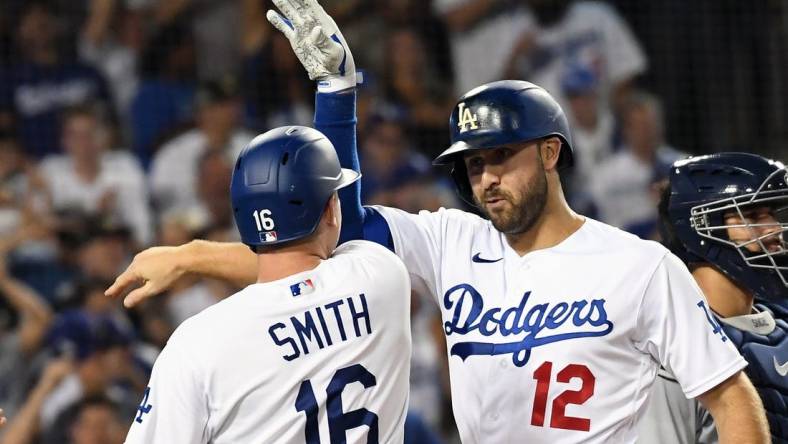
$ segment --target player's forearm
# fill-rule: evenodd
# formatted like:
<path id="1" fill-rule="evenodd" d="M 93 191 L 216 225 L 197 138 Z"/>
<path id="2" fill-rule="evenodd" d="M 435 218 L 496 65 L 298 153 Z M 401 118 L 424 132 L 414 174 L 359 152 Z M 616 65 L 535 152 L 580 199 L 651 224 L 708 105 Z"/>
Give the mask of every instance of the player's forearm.
<path id="1" fill-rule="evenodd" d="M 708 392 L 698 398 L 713 416 L 721 444 L 743 444 L 748 443 L 757 444 L 770 442 L 769 429 L 763 406 L 757 393 L 749 380 L 742 371 Z"/>
<path id="2" fill-rule="evenodd" d="M 322 132 L 331 141 L 335 148 L 342 167 L 360 171 L 360 166 L 357 149 L 356 130 L 356 92 L 354 88 L 336 93 L 325 94 L 317 92 L 315 102 L 315 128 Z M 360 197 L 360 181 L 357 182 L 339 191 L 343 220 L 340 243 L 350 240 L 363 238 L 363 222 L 364 214 Z"/>
<path id="3" fill-rule="evenodd" d="M 244 287 L 255 282 L 257 278 L 257 257 L 248 247 L 240 243 L 225 243 L 196 240 L 182 246 L 178 261 L 178 265 L 186 272 L 214 278 L 226 281 L 238 287 Z"/>

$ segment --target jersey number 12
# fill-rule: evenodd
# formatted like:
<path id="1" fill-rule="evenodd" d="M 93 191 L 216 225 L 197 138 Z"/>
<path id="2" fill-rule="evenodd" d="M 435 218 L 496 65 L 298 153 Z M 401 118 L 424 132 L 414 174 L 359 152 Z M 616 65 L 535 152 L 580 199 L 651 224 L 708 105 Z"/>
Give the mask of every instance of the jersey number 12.
<path id="1" fill-rule="evenodd" d="M 378 444 L 378 415 L 363 408 L 343 413 L 341 394 L 347 385 L 357 382 L 368 388 L 376 385 L 376 377 L 360 364 L 356 364 L 336 371 L 327 388 L 327 411 L 330 440 L 330 444 L 346 444 L 346 431 L 364 425 L 369 427 L 367 444 Z M 301 384 L 295 405 L 296 410 L 306 414 L 305 440 L 306 444 L 320 444 L 318 417 L 318 406 L 310 380 L 305 380 Z"/>
<path id="2" fill-rule="evenodd" d="M 569 364 L 557 373 L 557 383 L 568 383 L 573 379 L 580 379 L 581 385 L 580 390 L 565 390 L 553 400 L 550 427 L 569 430 L 590 431 L 591 419 L 568 416 L 564 413 L 567 405 L 582 405 L 594 394 L 595 382 L 595 377 L 587 366 L 580 364 Z M 534 373 L 534 378 L 537 382 L 531 424 L 540 427 L 544 426 L 548 394 L 552 376 L 553 362 L 545 361 Z"/>

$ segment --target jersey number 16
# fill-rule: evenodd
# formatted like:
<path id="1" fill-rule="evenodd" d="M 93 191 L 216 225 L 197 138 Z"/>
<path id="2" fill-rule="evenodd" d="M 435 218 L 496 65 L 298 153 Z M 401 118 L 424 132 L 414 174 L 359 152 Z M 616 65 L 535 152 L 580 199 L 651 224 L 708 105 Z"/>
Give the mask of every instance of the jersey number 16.
<path id="1" fill-rule="evenodd" d="M 330 440 L 330 444 L 346 444 L 346 431 L 364 425 L 368 426 L 367 444 L 378 444 L 378 415 L 363 408 L 343 413 L 341 393 L 348 384 L 359 382 L 367 389 L 376 385 L 376 377 L 360 364 L 355 364 L 336 371 L 327 388 L 327 411 Z M 306 414 L 305 440 L 306 444 L 320 444 L 318 417 L 318 411 L 319 407 L 310 381 L 305 379 L 301 384 L 295 405 L 296 410 Z"/>
<path id="2" fill-rule="evenodd" d="M 273 214 L 269 209 L 264 209 L 262 210 L 255 210 L 253 213 L 253 217 L 255 221 L 256 227 L 258 231 L 270 231 L 274 229 L 275 225 L 273 219 L 269 217 Z"/>

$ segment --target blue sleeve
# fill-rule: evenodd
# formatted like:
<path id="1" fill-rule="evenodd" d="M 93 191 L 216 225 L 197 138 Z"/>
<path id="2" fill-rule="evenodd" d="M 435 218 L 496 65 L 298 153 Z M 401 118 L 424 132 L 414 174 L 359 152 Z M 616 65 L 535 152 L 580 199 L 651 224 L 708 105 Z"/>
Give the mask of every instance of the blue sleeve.
<path id="1" fill-rule="evenodd" d="M 315 114 L 315 128 L 325 134 L 335 147 L 342 167 L 360 171 L 356 137 L 356 91 L 355 89 L 334 93 L 316 93 Z M 342 208 L 342 229 L 339 240 L 339 244 L 351 240 L 364 239 L 378 243 L 394 251 L 393 242 L 389 227 L 385 220 L 378 212 L 371 208 L 364 208 L 361 203 L 361 183 L 358 181 L 338 192 Z"/>

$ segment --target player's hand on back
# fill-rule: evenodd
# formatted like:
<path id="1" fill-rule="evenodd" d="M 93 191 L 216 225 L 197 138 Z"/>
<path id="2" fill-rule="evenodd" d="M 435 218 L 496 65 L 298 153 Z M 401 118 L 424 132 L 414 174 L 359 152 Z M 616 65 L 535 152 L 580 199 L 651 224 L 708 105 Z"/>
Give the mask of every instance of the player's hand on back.
<path id="1" fill-rule="evenodd" d="M 177 258 L 181 251 L 180 247 L 153 247 L 143 251 L 135 256 L 132 262 L 123 273 L 118 276 L 113 284 L 105 291 L 105 295 L 111 297 L 118 297 L 132 289 L 124 299 L 124 305 L 128 308 L 135 306 L 142 301 L 166 290 L 174 284 L 185 272 L 179 265 Z"/>
<path id="2" fill-rule="evenodd" d="M 318 91 L 323 92 L 335 92 L 357 86 L 354 60 L 346 41 L 335 22 L 315 0 L 272 0 L 281 13 L 271 10 L 267 12 L 267 18 L 275 28 L 282 32 L 289 41 L 296 55 L 306 70 L 310 79 L 318 81 Z"/>

